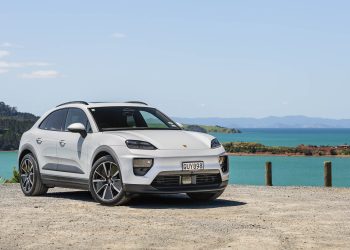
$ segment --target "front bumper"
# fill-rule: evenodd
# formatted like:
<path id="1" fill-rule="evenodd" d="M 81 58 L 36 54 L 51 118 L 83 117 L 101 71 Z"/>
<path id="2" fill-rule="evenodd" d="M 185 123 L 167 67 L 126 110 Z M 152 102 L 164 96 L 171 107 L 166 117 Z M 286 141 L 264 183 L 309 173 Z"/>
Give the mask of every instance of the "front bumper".
<path id="1" fill-rule="evenodd" d="M 159 173 L 150 185 L 130 184 L 125 184 L 124 187 L 127 193 L 153 193 L 158 194 L 181 193 L 204 192 L 213 192 L 220 191 L 226 188 L 228 184 L 228 180 L 222 180 L 220 172 L 217 170 L 212 170 L 210 171 L 189 172 L 179 171 L 175 171 L 171 172 L 167 171 Z"/>
<path id="2" fill-rule="evenodd" d="M 220 174 L 221 182 L 228 181 L 229 177 L 229 171 L 223 172 L 219 164 L 218 157 L 226 152 L 222 148 L 203 150 L 131 150 L 125 147 L 115 147 L 114 149 L 116 153 L 122 176 L 124 185 L 132 187 L 135 185 L 142 187 L 151 186 L 156 177 L 164 173 L 169 174 L 177 173 L 178 174 L 198 174 L 202 172 L 206 174 L 209 173 L 215 173 Z M 133 158 L 150 158 L 154 159 L 153 167 L 143 176 L 136 176 L 133 171 Z M 193 162 L 196 161 L 204 161 L 204 170 L 192 172 L 182 170 L 182 162 Z M 176 189 L 180 189 L 182 187 L 176 187 Z M 157 191 L 160 188 L 156 188 Z"/>

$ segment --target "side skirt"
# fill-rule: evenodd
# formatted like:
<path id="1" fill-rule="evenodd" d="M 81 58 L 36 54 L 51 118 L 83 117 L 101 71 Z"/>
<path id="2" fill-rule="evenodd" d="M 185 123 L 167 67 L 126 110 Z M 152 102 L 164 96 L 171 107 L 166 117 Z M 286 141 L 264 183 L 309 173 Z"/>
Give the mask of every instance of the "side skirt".
<path id="1" fill-rule="evenodd" d="M 89 190 L 89 183 L 88 179 L 76 178 L 58 176 L 45 174 L 41 174 L 41 178 L 44 185 L 50 186 L 68 188 L 72 188 L 85 190 Z"/>

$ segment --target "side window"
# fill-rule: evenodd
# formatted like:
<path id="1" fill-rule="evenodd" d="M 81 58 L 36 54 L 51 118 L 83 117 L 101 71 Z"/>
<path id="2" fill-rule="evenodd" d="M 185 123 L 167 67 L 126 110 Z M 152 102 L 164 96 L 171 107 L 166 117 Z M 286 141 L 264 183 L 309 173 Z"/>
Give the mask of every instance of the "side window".
<path id="1" fill-rule="evenodd" d="M 41 129 L 57 131 L 61 131 L 63 127 L 66 117 L 67 113 L 67 109 L 62 109 L 55 111 L 48 115 L 40 125 L 39 128 Z"/>
<path id="2" fill-rule="evenodd" d="M 65 125 L 65 131 L 68 131 L 68 126 L 74 123 L 82 123 L 86 128 L 87 132 L 92 132 L 90 124 L 86 115 L 84 111 L 80 109 L 76 108 L 70 108 L 68 112 L 68 113 Z"/>

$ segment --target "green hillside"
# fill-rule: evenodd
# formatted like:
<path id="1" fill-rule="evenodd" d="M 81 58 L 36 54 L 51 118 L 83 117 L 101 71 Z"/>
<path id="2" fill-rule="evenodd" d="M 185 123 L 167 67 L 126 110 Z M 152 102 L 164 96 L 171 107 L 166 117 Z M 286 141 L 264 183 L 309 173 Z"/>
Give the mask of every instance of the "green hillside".
<path id="1" fill-rule="evenodd" d="M 14 150 L 18 149 L 20 139 L 22 134 L 26 131 L 31 128 L 38 118 L 32 114 L 19 112 L 17 110 L 15 107 L 11 107 L 3 102 L 0 102 L 0 150 Z"/>
<path id="2" fill-rule="evenodd" d="M 230 134 L 237 133 L 241 133 L 241 131 L 237 129 L 231 128 L 227 128 L 219 126 L 215 126 L 197 125 L 184 125 L 185 130 L 198 132 L 209 133 L 221 133 Z"/>

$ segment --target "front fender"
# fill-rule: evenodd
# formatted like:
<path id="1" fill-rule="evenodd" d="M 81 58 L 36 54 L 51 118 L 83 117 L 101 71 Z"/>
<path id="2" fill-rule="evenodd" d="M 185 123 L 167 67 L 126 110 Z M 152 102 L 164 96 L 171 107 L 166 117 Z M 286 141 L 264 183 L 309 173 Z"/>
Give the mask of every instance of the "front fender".
<path id="1" fill-rule="evenodd" d="M 111 155 L 115 161 L 119 164 L 119 159 L 117 155 L 113 149 L 109 146 L 105 145 L 102 145 L 95 149 L 95 150 L 91 158 L 90 165 L 92 168 L 93 164 L 93 163 L 97 155 L 103 152 L 105 152 Z"/>

